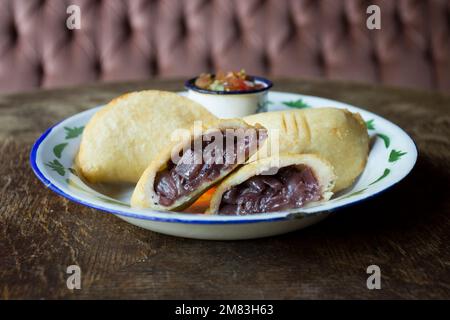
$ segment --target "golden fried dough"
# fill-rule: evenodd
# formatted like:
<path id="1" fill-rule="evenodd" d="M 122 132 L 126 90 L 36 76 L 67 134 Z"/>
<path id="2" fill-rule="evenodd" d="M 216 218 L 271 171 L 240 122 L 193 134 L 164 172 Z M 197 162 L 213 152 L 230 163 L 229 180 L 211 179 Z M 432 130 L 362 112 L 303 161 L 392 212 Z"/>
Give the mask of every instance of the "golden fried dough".
<path id="1" fill-rule="evenodd" d="M 261 158 L 271 154 L 272 144 L 276 143 L 277 132 L 279 140 L 278 145 L 280 153 L 286 152 L 293 153 L 310 153 L 319 155 L 329 161 L 334 168 L 337 178 L 333 192 L 339 191 L 350 186 L 363 170 L 367 161 L 369 146 L 369 136 L 364 122 L 359 114 L 350 112 L 344 109 L 330 108 L 313 108 L 309 109 L 281 111 L 256 114 L 242 118 L 250 124 L 260 124 L 268 129 L 269 137 L 266 143 L 266 149 L 260 150 L 257 156 Z"/>
<path id="2" fill-rule="evenodd" d="M 86 126 L 83 134 L 79 152 L 76 160 L 78 169 L 89 182 L 136 182 L 149 164 L 170 141 L 172 132 L 180 128 L 189 128 L 195 120 L 213 121 L 217 118 L 194 101 L 174 93 L 152 90 L 125 94 L 113 100 L 94 115 Z"/>

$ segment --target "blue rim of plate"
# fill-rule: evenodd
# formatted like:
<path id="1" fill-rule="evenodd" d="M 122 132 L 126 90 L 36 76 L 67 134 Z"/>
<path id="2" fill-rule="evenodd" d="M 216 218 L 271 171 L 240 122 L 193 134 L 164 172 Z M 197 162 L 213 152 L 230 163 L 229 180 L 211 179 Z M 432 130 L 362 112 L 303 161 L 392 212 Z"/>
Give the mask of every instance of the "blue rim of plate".
<path id="1" fill-rule="evenodd" d="M 197 215 L 203 219 L 196 219 L 168 218 L 134 213 L 93 204 L 82 200 L 66 193 L 50 181 L 46 177 L 38 167 L 37 162 L 37 153 L 41 144 L 54 128 L 66 119 L 56 123 L 45 131 L 34 143 L 30 153 L 30 164 L 34 173 L 45 186 L 56 193 L 76 203 L 81 204 L 87 207 L 99 210 L 104 212 L 131 218 L 158 222 L 192 224 L 240 224 L 285 221 L 302 218 L 306 218 L 322 214 L 329 214 L 348 207 L 364 202 L 389 190 L 395 186 L 401 181 L 409 175 L 414 168 L 419 154 L 416 142 L 408 135 L 413 143 L 416 153 L 416 157 L 413 165 L 409 171 L 404 174 L 404 176 L 385 188 L 368 195 L 365 197 L 336 207 L 321 211 L 305 212 L 299 208 L 299 211 L 287 211 L 257 214 L 261 217 L 255 218 L 248 218 L 250 216 L 223 216 L 225 219 L 207 219 L 208 215 L 202 214 L 192 214 L 186 213 L 186 215 Z M 167 212 L 153 210 L 148 213 L 164 214 L 168 214 Z M 400 127 L 390 121 L 386 120 L 399 129 L 403 131 Z M 177 214 L 185 214 L 183 213 L 177 212 Z M 84 112 L 89 112 L 89 109 Z M 275 217 L 272 215 L 278 215 Z"/>
<path id="2" fill-rule="evenodd" d="M 252 94 L 267 91 L 273 87 L 273 82 L 265 78 L 257 76 L 248 76 L 253 80 L 255 80 L 261 82 L 265 85 L 263 88 L 245 91 L 217 91 L 198 88 L 199 87 L 195 86 L 195 81 L 197 77 L 187 80 L 184 85 L 186 89 L 195 91 L 201 93 L 205 94 L 220 95 L 235 95 Z"/>

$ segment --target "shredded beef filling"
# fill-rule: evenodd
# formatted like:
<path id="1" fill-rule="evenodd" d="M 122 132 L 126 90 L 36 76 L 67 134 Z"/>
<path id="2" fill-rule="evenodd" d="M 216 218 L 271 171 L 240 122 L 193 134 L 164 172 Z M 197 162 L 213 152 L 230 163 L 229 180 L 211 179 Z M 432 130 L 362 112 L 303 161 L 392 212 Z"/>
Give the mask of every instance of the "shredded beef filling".
<path id="1" fill-rule="evenodd" d="M 255 176 L 225 192 L 222 197 L 219 214 L 226 215 L 244 215 L 278 211 L 301 207 L 312 201 L 320 200 L 321 196 L 318 182 L 310 168 L 305 166 L 300 167 L 296 166 L 289 166 L 279 169 L 275 175 L 261 175 Z"/>
<path id="2" fill-rule="evenodd" d="M 194 191 L 205 183 L 214 181 L 223 173 L 227 174 L 233 170 L 241 159 L 247 160 L 251 156 L 250 152 L 254 153 L 257 149 L 258 143 L 261 144 L 263 140 L 267 138 L 267 134 L 266 130 L 261 129 L 254 131 L 255 134 L 244 135 L 243 139 L 239 139 L 233 130 L 228 130 L 215 132 L 216 136 L 210 132 L 209 137 L 202 137 L 196 142 L 200 144 L 201 148 L 195 148 L 196 144 L 193 140 L 191 147 L 182 154 L 180 159 L 176 164 L 170 160 L 166 169 L 158 173 L 155 179 L 154 189 L 159 198 L 159 204 L 165 206 L 170 206 L 178 199 Z M 222 141 L 213 145 L 212 144 L 218 136 Z M 228 148 L 231 144 L 232 148 Z"/>

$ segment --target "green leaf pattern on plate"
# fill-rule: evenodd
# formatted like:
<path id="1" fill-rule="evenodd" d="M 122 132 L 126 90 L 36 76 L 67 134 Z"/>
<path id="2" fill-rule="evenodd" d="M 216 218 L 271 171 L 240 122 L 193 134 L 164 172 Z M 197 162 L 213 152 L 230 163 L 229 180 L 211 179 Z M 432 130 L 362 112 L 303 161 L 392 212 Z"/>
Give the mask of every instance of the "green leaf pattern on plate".
<path id="1" fill-rule="evenodd" d="M 53 152 L 56 157 L 60 159 L 63 151 L 68 144 L 69 143 L 62 143 L 57 145 L 53 148 Z"/>
<path id="2" fill-rule="evenodd" d="M 54 160 L 45 164 L 46 165 L 51 168 L 51 169 L 59 174 L 59 175 L 64 176 L 65 174 L 65 169 L 63 165 L 56 159 L 54 159 Z"/>
<path id="3" fill-rule="evenodd" d="M 389 162 L 395 162 L 399 160 L 400 158 L 406 154 L 406 152 L 401 152 L 403 151 L 392 149 L 389 156 Z"/>
<path id="4" fill-rule="evenodd" d="M 310 106 L 301 99 L 297 99 L 299 100 L 291 101 L 287 101 L 281 102 L 285 105 L 292 108 L 296 108 L 300 109 L 309 108 Z"/>
<path id="5" fill-rule="evenodd" d="M 51 168 L 51 169 L 57 172 L 60 176 L 65 176 L 66 172 L 66 169 L 74 175 L 78 176 L 76 170 L 72 168 L 65 168 L 56 158 L 52 161 L 45 164 Z M 84 126 L 79 127 L 64 127 L 65 132 L 66 134 L 65 139 L 67 140 L 76 138 L 80 136 L 84 130 Z M 61 159 L 62 154 L 66 147 L 68 146 L 69 142 L 65 142 L 58 144 L 53 147 L 53 154 L 59 159 Z"/>
<path id="6" fill-rule="evenodd" d="M 375 130 L 374 121 L 374 119 L 372 119 L 365 122 L 365 123 L 368 130 Z"/>
<path id="7" fill-rule="evenodd" d="M 389 148 L 390 144 L 390 139 L 387 135 L 379 133 L 376 135 L 381 138 L 384 142 L 386 148 Z"/>
<path id="8" fill-rule="evenodd" d="M 66 134 L 65 139 L 72 139 L 77 137 L 81 135 L 84 129 L 84 126 L 80 127 L 74 127 L 72 128 L 68 127 L 64 127 Z"/>
<path id="9" fill-rule="evenodd" d="M 369 186 L 374 184 L 380 181 L 386 177 L 387 176 L 388 176 L 391 170 L 387 168 L 386 168 L 381 176 L 377 179 L 371 183 L 370 182 Z"/>

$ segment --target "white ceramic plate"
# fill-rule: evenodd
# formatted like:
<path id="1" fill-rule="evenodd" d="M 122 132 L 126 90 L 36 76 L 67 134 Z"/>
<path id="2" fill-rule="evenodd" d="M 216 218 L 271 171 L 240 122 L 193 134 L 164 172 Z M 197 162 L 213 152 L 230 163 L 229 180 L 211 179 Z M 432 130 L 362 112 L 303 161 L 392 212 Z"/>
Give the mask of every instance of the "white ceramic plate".
<path id="1" fill-rule="evenodd" d="M 401 128 L 377 115 L 359 108 L 344 103 L 317 97 L 281 92 L 270 92 L 267 104 L 268 111 L 281 110 L 292 108 L 311 108 L 328 106 L 347 109 L 353 112 L 359 112 L 366 122 L 372 142 L 367 166 L 362 174 L 352 187 L 336 195 L 329 201 L 321 205 L 305 209 L 297 209 L 289 211 L 242 216 L 216 216 L 197 214 L 188 212 L 200 212 L 205 197 L 184 212 L 168 212 L 131 208 L 128 203 L 134 186 L 126 185 L 113 187 L 105 185 L 89 185 L 79 178 L 73 169 L 75 156 L 78 149 L 83 128 L 99 107 L 77 114 L 59 123 L 46 131 L 33 146 L 30 158 L 32 168 L 40 180 L 50 189 L 71 200 L 87 206 L 111 213 L 135 225 L 154 231 L 166 234 L 191 238 L 219 240 L 247 239 L 277 235 L 306 227 L 323 219 L 332 211 L 369 198 L 392 186 L 404 178 L 411 170 L 416 162 L 417 150 L 413 141 Z"/>

